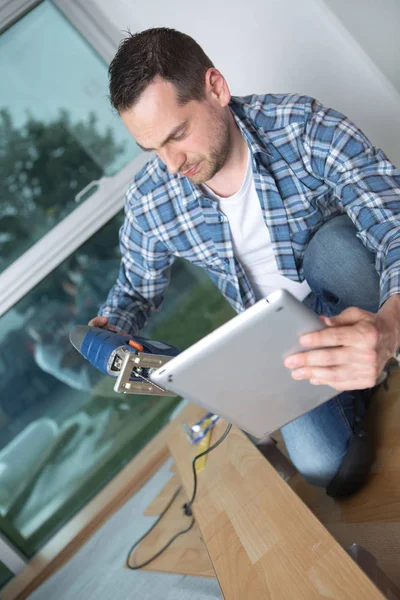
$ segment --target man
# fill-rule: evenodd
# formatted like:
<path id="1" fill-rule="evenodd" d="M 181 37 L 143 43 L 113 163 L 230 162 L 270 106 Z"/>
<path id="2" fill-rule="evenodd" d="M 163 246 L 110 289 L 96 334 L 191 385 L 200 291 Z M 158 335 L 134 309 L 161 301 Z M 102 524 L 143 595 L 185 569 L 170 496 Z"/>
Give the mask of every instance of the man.
<path id="1" fill-rule="evenodd" d="M 305 349 L 314 345 L 322 348 L 293 356 L 285 362 L 295 379 L 309 379 L 313 385 L 329 384 L 341 394 L 281 430 L 292 461 L 305 478 L 336 496 L 352 493 L 362 485 L 370 465 L 370 448 L 357 445 L 364 434 L 360 427 L 372 390 L 384 366 L 400 345 L 400 241 L 399 232 L 400 172 L 348 119 L 311 98 L 295 94 L 231 97 L 227 82 L 193 39 L 176 31 L 160 27 L 126 37 L 109 67 L 111 102 L 141 149 L 156 151 L 156 156 L 137 174 L 127 194 L 125 223 L 121 231 L 122 262 L 118 280 L 92 325 L 114 327 L 134 333 L 140 330 L 151 312 L 160 306 L 168 283 L 169 268 L 177 255 L 203 267 L 236 311 L 243 311 L 274 288 L 285 287 L 321 316 L 328 328 L 300 340 Z"/>

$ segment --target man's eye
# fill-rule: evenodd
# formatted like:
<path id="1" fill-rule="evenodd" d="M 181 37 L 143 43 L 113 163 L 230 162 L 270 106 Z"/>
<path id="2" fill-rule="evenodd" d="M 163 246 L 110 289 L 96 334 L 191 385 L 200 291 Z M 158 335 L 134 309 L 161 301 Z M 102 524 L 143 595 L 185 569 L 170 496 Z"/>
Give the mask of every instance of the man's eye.
<path id="1" fill-rule="evenodd" d="M 186 136 L 186 132 L 184 132 L 179 135 L 174 137 L 173 140 L 175 141 L 179 141 L 185 138 Z"/>

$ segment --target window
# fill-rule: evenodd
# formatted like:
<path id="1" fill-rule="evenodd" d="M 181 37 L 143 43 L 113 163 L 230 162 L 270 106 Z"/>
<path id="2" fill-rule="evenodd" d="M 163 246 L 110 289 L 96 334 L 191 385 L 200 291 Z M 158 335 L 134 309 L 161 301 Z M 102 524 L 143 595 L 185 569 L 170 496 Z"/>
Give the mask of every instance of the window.
<path id="1" fill-rule="evenodd" d="M 118 231 L 124 217 L 121 211 L 125 191 L 133 175 L 150 158 L 140 151 L 107 104 L 107 64 L 63 14 L 79 6 L 86 10 L 89 3 L 17 0 L 27 13 L 18 20 L 12 12 L 12 25 L 0 34 L 0 77 L 9 84 L 1 89 L 0 106 L 0 417 L 0 531 L 22 555 L 29 558 L 124 466 L 166 422 L 178 399 L 114 394 L 112 379 L 101 375 L 70 346 L 67 334 L 74 324 L 86 323 L 96 312 L 115 280 L 119 266 Z M 171 283 L 162 310 L 152 318 L 142 334 L 154 339 L 162 339 L 183 349 L 229 318 L 233 312 L 204 273 L 185 262 L 174 262 Z M 93 39 L 101 38 L 101 30 Z"/>
<path id="2" fill-rule="evenodd" d="M 1 381 L 0 401 L 2 426 L 0 432 L 0 516 L 10 539 L 26 556 L 30 556 L 119 470 L 165 422 L 170 410 L 177 403 L 175 398 L 129 397 L 113 393 L 113 379 L 104 376 L 87 362 L 69 343 L 68 334 L 74 324 L 85 323 L 93 316 L 115 280 L 119 268 L 118 229 L 123 215 L 118 215 L 83 245 L 0 319 L 0 357 L 7 370 Z"/>
<path id="3" fill-rule="evenodd" d="M 0 381 L 0 524 L 12 542 L 27 556 L 31 556 L 138 452 L 149 439 L 166 423 L 169 413 L 176 406 L 177 398 L 115 394 L 113 390 L 114 380 L 101 374 L 70 345 L 68 335 L 73 325 L 85 323 L 94 315 L 116 278 L 119 266 L 118 231 L 123 215 L 118 214 L 4 315 L 0 319 L 0 363 L 3 367 L 3 376 Z M 178 261 L 174 264 L 171 282 L 163 308 L 149 323 L 143 334 L 154 339 L 163 339 L 183 349 L 222 323 L 230 313 L 230 309 L 206 276 L 186 262 Z M 203 317 L 195 318 L 201 305 Z"/>
<path id="4" fill-rule="evenodd" d="M 118 118 L 111 110 L 107 97 L 107 66 L 103 61 L 51 2 L 45 0 L 0 36 L 0 79 L 8 84 L 1 87 L 0 114 L 0 271 L 4 269 L 76 208 L 77 204 L 86 198 L 82 190 L 91 182 L 116 173 L 141 152 Z"/>

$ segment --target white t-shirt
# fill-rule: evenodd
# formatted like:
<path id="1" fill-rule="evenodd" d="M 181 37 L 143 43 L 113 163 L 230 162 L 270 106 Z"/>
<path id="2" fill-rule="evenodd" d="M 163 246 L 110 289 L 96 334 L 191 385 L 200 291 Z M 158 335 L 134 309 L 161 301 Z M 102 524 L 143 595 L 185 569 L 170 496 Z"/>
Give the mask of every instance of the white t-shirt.
<path id="1" fill-rule="evenodd" d="M 261 299 L 276 289 L 285 288 L 301 301 L 309 294 L 311 290 L 306 281 L 299 283 L 285 277 L 280 274 L 277 267 L 269 232 L 264 220 L 260 203 L 255 186 L 252 169 L 252 165 L 249 150 L 246 173 L 241 187 L 238 192 L 228 198 L 222 198 L 205 185 L 202 186 L 204 194 L 218 201 L 219 209 L 228 217 L 235 257 L 242 265 L 253 289 L 257 300 Z"/>

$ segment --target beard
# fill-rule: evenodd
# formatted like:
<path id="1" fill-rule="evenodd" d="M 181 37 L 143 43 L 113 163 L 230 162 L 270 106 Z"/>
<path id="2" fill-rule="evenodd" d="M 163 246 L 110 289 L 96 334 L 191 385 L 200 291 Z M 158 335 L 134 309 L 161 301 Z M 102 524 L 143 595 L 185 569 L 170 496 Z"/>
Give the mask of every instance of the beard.
<path id="1" fill-rule="evenodd" d="M 214 177 L 218 171 L 220 171 L 226 162 L 230 151 L 231 140 L 231 136 L 228 124 L 220 117 L 215 116 L 211 121 L 211 125 L 213 132 L 210 151 L 207 155 L 199 155 L 191 162 L 191 166 L 186 164 L 181 170 L 182 174 L 201 163 L 199 170 L 192 176 L 185 176 L 196 185 L 200 185 L 205 183 Z"/>

